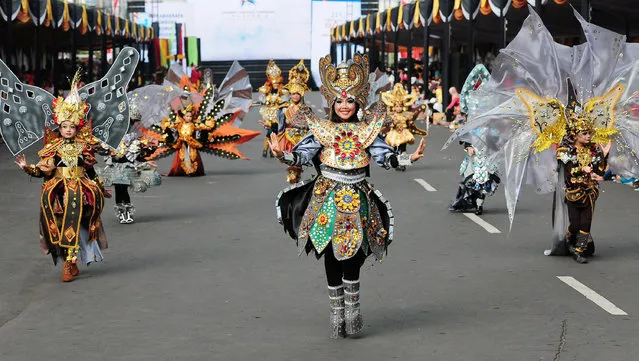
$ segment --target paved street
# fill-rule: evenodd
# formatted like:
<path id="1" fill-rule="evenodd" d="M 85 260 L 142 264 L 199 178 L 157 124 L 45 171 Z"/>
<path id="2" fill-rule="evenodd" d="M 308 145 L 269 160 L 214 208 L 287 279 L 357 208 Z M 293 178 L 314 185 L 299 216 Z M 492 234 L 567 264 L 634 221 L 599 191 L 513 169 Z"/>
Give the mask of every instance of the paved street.
<path id="1" fill-rule="evenodd" d="M 639 249 L 637 245 L 639 192 L 614 183 L 604 183 L 592 229 L 598 252 L 589 265 L 579 265 L 569 258 L 545 257 L 542 251 L 549 246 L 551 195 L 539 196 L 528 189 L 518 206 L 515 223 L 510 233 L 502 188 L 486 202 L 483 220 L 502 233 L 492 233 L 462 214 L 451 214 L 446 209 L 457 188 L 457 169 L 464 153 L 458 146 L 441 153 L 440 149 L 450 133 L 444 127 L 432 128 L 424 160 L 402 173 L 373 167 L 371 181 L 392 203 L 396 219 L 395 240 L 384 263 L 367 262 L 363 269 L 361 302 L 366 329 L 353 339 L 333 340 L 328 339 L 328 300 L 322 262 L 306 256 L 297 257 L 297 250 L 275 219 L 274 198 L 285 185 L 285 168 L 275 160 L 261 158 L 262 138 L 240 146 L 251 161 L 227 161 L 204 154 L 205 178 L 163 178 L 164 184 L 143 194 L 132 194 L 137 211 L 134 225 L 118 225 L 109 199 L 103 218 L 110 245 L 103 262 L 83 269 L 74 283 L 62 284 L 60 267 L 54 268 L 49 256 L 40 254 L 38 237 L 38 199 L 41 183 L 18 170 L 5 146 L 0 147 L 0 350 L 0 361 L 65 360 L 347 360 L 418 360 L 441 361 L 634 360 L 639 350 L 636 340 L 639 330 Z M 570 275 L 627 313 L 614 316 L 556 277 Z M 256 109 L 245 118 L 244 127 L 258 130 Z M 163 173 L 169 170 L 172 158 L 159 161 Z M 317 106 L 321 105 L 319 92 L 306 97 Z M 27 158 L 36 162 L 34 148 Z"/>

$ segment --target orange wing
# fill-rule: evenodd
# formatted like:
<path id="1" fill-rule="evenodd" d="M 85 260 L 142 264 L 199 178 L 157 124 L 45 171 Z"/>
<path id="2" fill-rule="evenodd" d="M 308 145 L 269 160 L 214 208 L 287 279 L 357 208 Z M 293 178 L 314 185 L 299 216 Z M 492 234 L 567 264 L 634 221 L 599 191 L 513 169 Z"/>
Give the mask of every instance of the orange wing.
<path id="1" fill-rule="evenodd" d="M 210 154 L 217 155 L 225 158 L 234 159 L 248 159 L 236 147 L 263 133 L 256 131 L 234 127 L 232 124 L 241 111 L 239 110 L 234 113 L 222 116 L 216 126 L 209 134 L 209 142 L 202 150 Z"/>

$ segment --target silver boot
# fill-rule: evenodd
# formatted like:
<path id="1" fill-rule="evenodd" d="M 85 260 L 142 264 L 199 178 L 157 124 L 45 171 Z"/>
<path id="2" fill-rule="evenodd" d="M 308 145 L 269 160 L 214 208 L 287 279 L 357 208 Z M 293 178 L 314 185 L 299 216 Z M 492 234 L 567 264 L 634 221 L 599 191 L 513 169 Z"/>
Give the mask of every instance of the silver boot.
<path id="1" fill-rule="evenodd" d="M 120 203 L 119 203 L 114 206 L 114 208 L 115 214 L 121 224 L 126 224 L 126 215 L 125 217 L 126 210 L 124 204 Z"/>
<path id="2" fill-rule="evenodd" d="M 344 286 L 345 317 L 345 326 L 347 335 L 352 335 L 358 333 L 363 327 L 363 321 L 360 310 L 359 294 L 360 284 L 359 280 L 353 281 L 343 280 Z"/>
<path id="3" fill-rule="evenodd" d="M 340 286 L 334 287 L 328 286 L 331 312 L 330 317 L 330 338 L 335 339 L 343 338 L 346 336 L 345 327 L 345 317 L 344 288 L 341 284 Z"/>
<path id="4" fill-rule="evenodd" d="M 128 204 L 124 204 L 125 211 L 124 214 L 124 219 L 126 224 L 130 224 L 134 222 L 134 220 L 131 216 L 135 213 L 135 209 L 133 205 L 129 203 Z"/>

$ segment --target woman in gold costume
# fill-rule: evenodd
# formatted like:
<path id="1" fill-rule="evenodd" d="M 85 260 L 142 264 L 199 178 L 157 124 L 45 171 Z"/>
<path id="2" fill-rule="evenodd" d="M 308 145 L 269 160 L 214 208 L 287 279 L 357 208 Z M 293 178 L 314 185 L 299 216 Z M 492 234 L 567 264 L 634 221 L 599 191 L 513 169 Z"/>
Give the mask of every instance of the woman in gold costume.
<path id="1" fill-rule="evenodd" d="M 387 106 L 389 110 L 388 113 L 392 121 L 388 126 L 388 130 L 385 137 L 386 143 L 395 148 L 401 153 L 405 153 L 408 144 L 414 144 L 415 140 L 415 135 L 422 136 L 427 136 L 428 132 L 416 127 L 415 121 L 418 116 L 427 109 L 423 105 L 414 112 L 411 108 L 417 99 L 417 94 L 408 94 L 401 83 L 397 83 L 392 90 L 382 93 L 382 100 Z M 405 167 L 399 167 L 398 170 L 405 170 Z"/>
<path id="2" fill-rule="evenodd" d="M 282 84 L 284 80 L 282 76 L 282 71 L 272 58 L 268 63 L 265 73 L 267 78 L 264 84 L 257 90 L 260 94 L 258 104 L 262 105 L 259 111 L 262 119 L 257 122 L 264 127 L 266 131 L 263 146 L 263 151 L 262 156 L 266 158 L 269 153 L 268 141 L 270 134 L 278 131 L 278 114 L 280 109 L 286 106 L 286 103 L 281 99 L 284 94 Z"/>
<path id="3" fill-rule="evenodd" d="M 100 250 L 108 247 L 100 218 L 105 196 L 110 197 L 109 193 L 105 192 L 102 182 L 94 169 L 96 160 L 92 146 L 91 123 L 85 119 L 90 106 L 81 99 L 75 83 L 66 99 L 58 98 L 54 100 L 54 123 L 60 127 L 56 133 L 48 129 L 45 135 L 45 147 L 37 153 L 41 160 L 36 164 L 28 164 L 24 155 L 18 156 L 15 163 L 31 176 L 45 178 L 41 193 L 40 210 L 41 249 L 53 257 L 54 263 L 63 260 L 62 282 L 70 282 L 80 273 L 77 264 L 78 258 L 86 264 L 96 261 L 101 261 L 103 257 Z"/>
<path id="4" fill-rule="evenodd" d="M 287 92 L 290 98 L 286 108 L 281 109 L 278 115 L 279 124 L 278 129 L 279 143 L 282 150 L 289 151 L 305 137 L 308 132 L 308 125 L 304 116 L 300 116 L 299 110 L 304 104 L 304 93 L 309 90 L 307 84 L 310 74 L 302 59 L 298 64 L 289 71 L 289 82 L 284 87 L 284 91 Z M 302 171 L 302 167 L 298 166 L 289 166 L 287 169 L 287 182 L 292 184 L 300 181 Z"/>

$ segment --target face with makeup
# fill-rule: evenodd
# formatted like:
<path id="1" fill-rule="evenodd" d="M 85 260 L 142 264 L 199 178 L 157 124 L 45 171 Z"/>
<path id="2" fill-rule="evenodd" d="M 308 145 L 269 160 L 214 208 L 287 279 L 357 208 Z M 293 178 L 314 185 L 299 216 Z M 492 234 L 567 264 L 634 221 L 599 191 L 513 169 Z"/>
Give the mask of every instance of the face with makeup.
<path id="1" fill-rule="evenodd" d="M 66 139 L 70 139 L 74 138 L 77 132 L 77 129 L 76 125 L 68 121 L 64 121 L 60 123 L 59 130 L 62 137 Z"/>
<path id="2" fill-rule="evenodd" d="M 394 112 L 398 113 L 402 113 L 403 111 L 403 106 L 401 105 L 395 105 L 393 109 L 394 109 Z"/>
<path id="3" fill-rule="evenodd" d="M 576 143 L 581 144 L 579 145 L 584 145 L 590 142 L 591 140 L 591 135 L 589 131 L 582 131 L 576 135 Z"/>
<path id="4" fill-rule="evenodd" d="M 186 112 L 183 117 L 185 121 L 185 122 L 189 123 L 192 122 L 193 117 L 192 112 Z"/>
<path id="5" fill-rule="evenodd" d="M 341 121 L 347 121 L 352 118 L 356 111 L 356 104 L 354 99 L 346 97 L 348 98 L 337 98 L 334 105 L 334 110 Z"/>
<path id="6" fill-rule="evenodd" d="M 298 104 L 301 100 L 301 95 L 298 93 L 292 93 L 290 97 L 292 102 L 295 104 Z"/>

